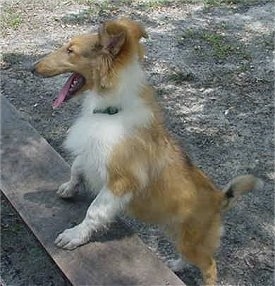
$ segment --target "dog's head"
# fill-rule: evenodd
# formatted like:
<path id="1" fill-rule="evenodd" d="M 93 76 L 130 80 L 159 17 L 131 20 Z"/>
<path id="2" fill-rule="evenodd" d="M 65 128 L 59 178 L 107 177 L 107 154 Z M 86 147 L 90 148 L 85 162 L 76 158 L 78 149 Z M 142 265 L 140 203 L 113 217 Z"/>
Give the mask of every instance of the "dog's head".
<path id="1" fill-rule="evenodd" d="M 116 76 L 121 68 L 122 69 L 132 58 L 137 57 L 141 60 L 144 55 L 143 45 L 139 42 L 142 37 L 148 37 L 142 26 L 131 20 L 124 18 L 122 19 L 105 22 L 99 29 L 98 33 L 84 34 L 73 38 L 67 43 L 60 48 L 46 56 L 36 63 L 33 68 L 33 73 L 46 77 L 50 77 L 65 73 L 73 73 L 71 75 L 59 93 L 58 98 L 54 101 L 53 106 L 55 108 L 59 107 L 63 102 L 87 90 L 102 90 L 112 88 L 116 82 Z"/>

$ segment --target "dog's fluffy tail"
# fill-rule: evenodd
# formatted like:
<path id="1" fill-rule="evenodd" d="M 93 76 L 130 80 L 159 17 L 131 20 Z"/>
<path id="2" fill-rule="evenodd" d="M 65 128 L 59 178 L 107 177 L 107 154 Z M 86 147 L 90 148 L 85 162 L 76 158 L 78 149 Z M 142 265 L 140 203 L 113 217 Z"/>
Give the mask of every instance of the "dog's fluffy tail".
<path id="1" fill-rule="evenodd" d="M 263 181 L 257 178 L 252 175 L 245 175 L 243 176 L 239 176 L 235 178 L 224 188 L 223 193 L 224 191 L 224 196 L 222 208 L 223 211 L 226 211 L 233 207 L 238 199 L 243 194 L 251 190 L 256 189 L 261 189 L 263 186 Z"/>

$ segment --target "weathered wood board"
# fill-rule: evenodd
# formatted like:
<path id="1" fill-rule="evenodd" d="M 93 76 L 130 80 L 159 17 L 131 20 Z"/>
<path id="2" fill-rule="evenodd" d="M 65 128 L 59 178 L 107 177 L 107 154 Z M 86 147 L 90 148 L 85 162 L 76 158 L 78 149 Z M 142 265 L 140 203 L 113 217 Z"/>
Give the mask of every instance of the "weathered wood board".
<path id="1" fill-rule="evenodd" d="M 73 200 L 63 200 L 58 198 L 55 193 L 59 185 L 69 179 L 70 169 L 68 165 L 61 157 L 27 122 L 21 119 L 20 115 L 7 99 L 1 97 L 1 129 L 2 133 L 1 152 L 1 189 L 6 196 L 61 270 L 73 285 L 184 285 L 182 281 L 150 252 L 137 236 L 131 233 L 123 223 L 117 222 L 106 234 L 100 234 L 89 243 L 72 251 L 68 251 L 57 248 L 53 243 L 58 233 L 83 219 L 87 208 L 91 200 L 86 194 L 80 195 Z"/>

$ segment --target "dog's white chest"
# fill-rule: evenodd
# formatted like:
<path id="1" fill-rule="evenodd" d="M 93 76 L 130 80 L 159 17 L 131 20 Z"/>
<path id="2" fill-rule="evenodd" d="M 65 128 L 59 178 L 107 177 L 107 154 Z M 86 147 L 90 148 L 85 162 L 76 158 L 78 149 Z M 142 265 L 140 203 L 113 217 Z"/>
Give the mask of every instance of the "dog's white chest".
<path id="1" fill-rule="evenodd" d="M 65 143 L 66 148 L 76 156 L 80 157 L 83 171 L 87 181 L 96 188 L 101 188 L 104 183 L 107 179 L 106 165 L 109 157 L 114 147 L 125 135 L 126 131 L 119 119 L 117 115 L 97 114 L 96 115 L 80 117 L 71 128 Z"/>

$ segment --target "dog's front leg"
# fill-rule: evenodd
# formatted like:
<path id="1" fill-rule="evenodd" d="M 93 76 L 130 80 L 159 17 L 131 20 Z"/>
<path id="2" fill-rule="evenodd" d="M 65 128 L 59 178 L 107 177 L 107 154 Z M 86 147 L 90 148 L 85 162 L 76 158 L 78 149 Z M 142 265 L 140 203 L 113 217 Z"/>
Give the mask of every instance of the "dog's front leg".
<path id="1" fill-rule="evenodd" d="M 78 156 L 74 161 L 71 168 L 71 176 L 70 181 L 67 182 L 62 184 L 59 188 L 56 194 L 62 198 L 69 198 L 73 197 L 76 192 L 77 194 L 78 188 L 78 186 L 81 181 L 82 177 L 82 160 L 80 156 Z"/>
<path id="2" fill-rule="evenodd" d="M 55 244 L 60 247 L 71 250 L 79 246 L 88 242 L 90 238 L 92 233 L 107 225 L 126 207 L 131 198 L 131 194 L 125 194 L 121 196 L 114 195 L 107 187 L 103 187 L 98 195 L 92 203 L 88 209 L 85 219 L 78 225 L 72 228 L 66 230 L 57 237 Z"/>

